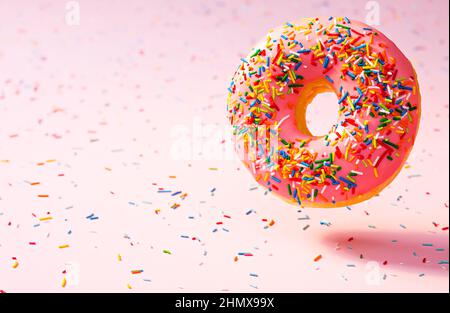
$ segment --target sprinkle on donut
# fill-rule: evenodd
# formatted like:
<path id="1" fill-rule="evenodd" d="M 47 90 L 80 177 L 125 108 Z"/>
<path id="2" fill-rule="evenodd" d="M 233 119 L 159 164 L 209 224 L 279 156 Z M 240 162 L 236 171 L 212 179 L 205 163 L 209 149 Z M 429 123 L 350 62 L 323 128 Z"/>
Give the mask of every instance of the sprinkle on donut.
<path id="1" fill-rule="evenodd" d="M 348 205 L 363 201 L 377 194 L 391 182 L 400 171 L 412 148 L 418 129 L 420 117 L 420 95 L 416 75 L 410 62 L 395 45 L 380 32 L 362 23 L 344 18 L 319 18 L 304 19 L 296 23 L 288 23 L 271 31 L 242 61 L 235 73 L 228 89 L 227 107 L 230 121 L 234 128 L 235 146 L 242 160 L 259 183 L 288 202 L 314 207 L 335 207 Z M 331 91 L 336 94 L 339 109 L 337 122 L 325 136 L 315 137 L 306 128 L 305 109 L 317 93 Z"/>

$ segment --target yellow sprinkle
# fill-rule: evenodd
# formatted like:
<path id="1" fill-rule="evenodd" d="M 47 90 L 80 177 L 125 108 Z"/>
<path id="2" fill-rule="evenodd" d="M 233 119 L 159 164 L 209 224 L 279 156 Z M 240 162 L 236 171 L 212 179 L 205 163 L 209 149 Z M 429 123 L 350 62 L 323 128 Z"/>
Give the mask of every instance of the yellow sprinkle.
<path id="1" fill-rule="evenodd" d="M 130 289 L 132 289 L 132 286 L 129 284 L 127 284 L 127 288 Z"/>
<path id="2" fill-rule="evenodd" d="M 349 159 L 348 158 L 349 151 L 350 145 L 347 145 L 345 153 L 345 160 Z"/>
<path id="3" fill-rule="evenodd" d="M 122 258 L 120 254 L 118 254 L 118 260 L 119 262 L 122 261 Z"/>
<path id="4" fill-rule="evenodd" d="M 276 60 L 277 65 L 281 65 L 280 64 L 284 56 L 284 54 L 285 53 L 281 52 L 279 57 L 277 61 Z"/>
<path id="5" fill-rule="evenodd" d="M 292 83 L 295 83 L 296 79 L 296 76 L 292 70 L 291 70 L 288 72 L 290 77 L 292 81 Z"/>
<path id="6" fill-rule="evenodd" d="M 15 261 L 12 267 L 12 268 L 16 269 L 19 265 L 18 261 Z"/>
<path id="7" fill-rule="evenodd" d="M 321 170 L 321 174 L 322 172 L 321 178 L 321 182 L 324 182 L 326 178 L 326 175 L 324 170 L 322 168 Z"/>
<path id="8" fill-rule="evenodd" d="M 50 216 L 47 217 L 39 218 L 40 221 L 45 221 L 54 219 Z"/>
<path id="9" fill-rule="evenodd" d="M 269 93 L 270 92 L 269 85 L 269 80 L 265 80 L 263 83 L 264 88 L 266 93 Z"/>
<path id="10" fill-rule="evenodd" d="M 61 283 L 62 288 L 65 288 L 67 284 L 67 281 L 65 277 L 64 277 L 62 281 L 62 285 Z"/>
<path id="11" fill-rule="evenodd" d="M 63 245 L 60 245 L 59 248 L 62 249 L 67 248 L 70 246 L 67 244 Z"/>

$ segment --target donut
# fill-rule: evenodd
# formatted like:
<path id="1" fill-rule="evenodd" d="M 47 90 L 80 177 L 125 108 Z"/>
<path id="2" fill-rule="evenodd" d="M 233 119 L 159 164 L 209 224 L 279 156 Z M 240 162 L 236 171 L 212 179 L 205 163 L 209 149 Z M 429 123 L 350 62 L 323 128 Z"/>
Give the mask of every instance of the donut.
<path id="1" fill-rule="evenodd" d="M 404 165 L 413 146 L 418 130 L 421 111 L 420 94 L 416 73 L 410 62 L 394 43 L 379 31 L 363 23 L 344 17 L 316 17 L 285 24 L 272 30 L 242 60 L 233 76 L 228 89 L 227 106 L 227 116 L 232 126 L 233 145 L 240 158 L 258 183 L 287 202 L 306 207 L 329 208 L 347 206 L 364 201 L 376 195 L 393 181 Z M 337 121 L 325 136 L 314 136 L 308 129 L 306 122 L 306 109 L 316 95 L 325 92 L 331 92 L 336 95 L 337 107 Z"/>

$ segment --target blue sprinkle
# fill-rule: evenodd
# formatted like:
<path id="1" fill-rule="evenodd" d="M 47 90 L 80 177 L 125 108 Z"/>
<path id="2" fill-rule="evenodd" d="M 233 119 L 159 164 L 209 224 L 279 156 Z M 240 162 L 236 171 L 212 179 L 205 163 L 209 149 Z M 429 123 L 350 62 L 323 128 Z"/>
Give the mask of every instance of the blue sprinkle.
<path id="1" fill-rule="evenodd" d="M 342 98 L 338 101 L 338 104 L 340 104 L 345 100 L 348 95 L 348 91 L 347 93 L 346 91 Z"/>
<path id="2" fill-rule="evenodd" d="M 324 60 L 323 68 L 327 68 L 329 63 L 329 58 L 327 55 Z"/>
<path id="3" fill-rule="evenodd" d="M 272 179 L 277 182 L 280 183 L 281 183 L 281 180 L 274 176 L 271 176 L 271 180 Z"/>
<path id="4" fill-rule="evenodd" d="M 325 75 L 326 79 L 331 83 L 335 83 L 334 82 L 328 75 Z"/>
<path id="5" fill-rule="evenodd" d="M 351 187 L 356 187 L 357 185 L 349 180 L 341 176 L 340 175 L 339 179 L 344 182 L 348 184 L 350 188 Z"/>

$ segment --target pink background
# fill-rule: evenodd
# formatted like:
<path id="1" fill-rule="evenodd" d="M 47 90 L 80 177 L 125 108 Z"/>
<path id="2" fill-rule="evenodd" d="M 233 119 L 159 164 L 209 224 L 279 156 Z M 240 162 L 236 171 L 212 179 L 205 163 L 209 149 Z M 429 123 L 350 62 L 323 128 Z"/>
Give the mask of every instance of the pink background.
<path id="1" fill-rule="evenodd" d="M 191 132 L 185 139 L 193 138 L 195 118 L 222 129 L 226 126 L 226 88 L 239 60 L 270 28 L 300 17 L 320 15 L 344 15 L 364 22 L 366 1 L 249 1 L 140 1 L 80 0 L 80 26 L 66 25 L 66 1 L 0 0 L 0 290 L 8 292 L 33 291 L 125 291 L 140 292 L 173 291 L 280 291 L 297 292 L 320 291 L 431 291 L 448 292 L 448 265 L 439 263 L 448 262 L 449 114 L 448 1 L 379 1 L 381 22 L 377 28 L 394 41 L 416 67 L 421 88 L 423 115 L 417 140 L 406 167 L 381 195 L 351 208 L 333 209 L 301 209 L 288 205 L 258 187 L 239 161 L 226 159 L 176 160 L 170 151 L 179 138 L 174 138 L 174 128 L 184 127 Z M 334 119 L 334 110 L 324 117 L 318 100 L 309 118 L 324 124 Z M 186 199 L 157 192 L 159 188 L 188 193 Z M 222 144 L 222 139 L 202 134 L 203 142 Z M 234 256 L 246 251 L 254 256 L 240 256 L 235 263 Z M 379 262 L 376 269 L 366 264 L 370 261 Z M 85 218 L 93 213 L 100 218 L 93 220 Z M 54 219 L 46 221 L 38 220 L 48 215 Z M 64 276 L 68 282 L 65 288 L 61 286 Z M 273 218 L 275 225 L 264 228 Z M 139 274 L 132 274 L 131 270 L 144 270 Z"/>

